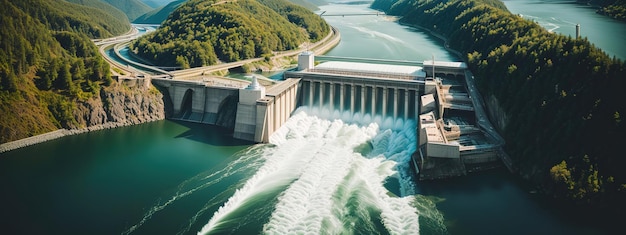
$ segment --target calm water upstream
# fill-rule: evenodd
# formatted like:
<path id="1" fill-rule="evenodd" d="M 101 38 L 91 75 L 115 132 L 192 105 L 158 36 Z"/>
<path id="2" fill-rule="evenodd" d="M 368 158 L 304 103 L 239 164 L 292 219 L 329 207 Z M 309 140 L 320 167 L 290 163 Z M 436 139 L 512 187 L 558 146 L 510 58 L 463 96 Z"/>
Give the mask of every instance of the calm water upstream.
<path id="1" fill-rule="evenodd" d="M 316 234 L 537 234 L 604 234 L 598 228 L 601 224 L 590 219 L 598 215 L 574 215 L 536 195 L 502 169 L 444 181 L 414 182 L 408 160 L 411 152 L 415 150 L 415 123 L 411 120 L 394 120 L 389 123 L 363 123 L 363 118 L 349 113 L 339 113 L 340 119 L 327 118 L 329 113 L 304 107 L 272 137 L 272 144 L 258 145 L 234 140 L 217 127 L 181 122 L 163 121 L 72 136 L 13 151 L 0 155 L 0 200 L 1 230 L 3 234 L 184 234 L 208 233 L 257 234 L 300 234 L 310 230 Z M 375 16 L 326 17 L 327 21 L 341 30 L 342 42 L 328 55 L 407 60 L 425 60 L 434 56 L 441 60 L 455 60 L 436 40 L 420 31 L 399 25 L 389 17 Z M 328 5 L 322 7 L 322 11 L 343 13 L 372 11 L 365 5 Z"/>
<path id="2" fill-rule="evenodd" d="M 549 31 L 575 37 L 576 33 L 575 26 L 580 23 L 581 28 L 581 37 L 586 37 L 589 41 L 602 49 L 611 57 L 615 56 L 623 61 L 626 60 L 626 22 L 617 21 L 605 16 L 595 13 L 597 8 L 590 6 L 579 4 L 572 0 L 502 0 L 510 12 L 522 15 L 524 18 L 532 20 L 538 23 Z"/>

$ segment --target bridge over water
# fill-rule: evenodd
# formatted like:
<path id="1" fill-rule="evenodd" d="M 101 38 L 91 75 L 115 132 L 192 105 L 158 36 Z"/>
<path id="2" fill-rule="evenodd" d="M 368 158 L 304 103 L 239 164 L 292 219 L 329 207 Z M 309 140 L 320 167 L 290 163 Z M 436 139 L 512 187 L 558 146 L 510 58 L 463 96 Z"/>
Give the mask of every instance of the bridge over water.
<path id="1" fill-rule="evenodd" d="M 348 16 L 361 16 L 374 15 L 378 16 L 383 15 L 387 15 L 383 12 L 379 11 L 374 12 L 356 13 L 336 13 L 326 14 L 327 11 L 322 11 L 324 12 L 320 13 L 320 16 L 339 16 L 343 17 Z"/>

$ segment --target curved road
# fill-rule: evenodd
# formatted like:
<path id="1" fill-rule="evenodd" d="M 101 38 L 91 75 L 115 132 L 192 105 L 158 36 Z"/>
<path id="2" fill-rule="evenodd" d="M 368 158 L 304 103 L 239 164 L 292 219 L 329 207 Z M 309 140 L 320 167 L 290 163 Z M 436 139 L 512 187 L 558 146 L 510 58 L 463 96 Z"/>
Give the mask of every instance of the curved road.
<path id="1" fill-rule="evenodd" d="M 323 39 L 309 46 L 311 48 L 303 48 L 295 50 L 280 52 L 275 52 L 272 59 L 276 59 L 284 57 L 290 57 L 295 56 L 299 54 L 308 49 L 312 50 L 316 54 L 320 54 L 325 52 L 329 50 L 338 44 L 340 40 L 340 35 L 337 29 L 331 26 L 331 30 L 329 34 Z M 180 79 L 191 76 L 196 76 L 209 73 L 232 68 L 239 67 L 245 64 L 256 62 L 264 60 L 264 58 L 253 58 L 245 60 L 233 62 L 193 68 L 183 70 L 179 70 L 171 72 L 175 79 Z"/>
<path id="2" fill-rule="evenodd" d="M 139 32 L 135 26 L 132 26 L 132 29 L 126 34 L 119 36 L 93 41 L 99 47 L 99 51 L 112 66 L 122 71 L 126 74 L 144 74 L 147 72 L 156 72 L 156 76 L 163 78 L 176 79 L 181 79 L 192 76 L 196 76 L 207 73 L 239 67 L 245 64 L 256 62 L 264 60 L 264 58 L 256 58 L 228 63 L 225 63 L 170 72 L 161 69 L 157 67 L 144 64 L 129 60 L 119 54 L 120 47 L 126 45 L 131 41 L 139 37 Z M 331 29 L 330 33 L 323 39 L 309 46 L 305 49 L 300 49 L 289 51 L 275 52 L 272 59 L 295 56 L 308 49 L 312 50 L 315 54 L 321 54 L 331 49 L 339 43 L 340 39 L 340 34 L 336 28 L 329 26 Z M 114 51 L 118 57 L 127 63 L 140 68 L 140 70 L 131 66 L 124 65 L 110 58 L 105 51 L 111 47 L 114 47 Z M 114 69 L 114 75 L 118 73 Z"/>

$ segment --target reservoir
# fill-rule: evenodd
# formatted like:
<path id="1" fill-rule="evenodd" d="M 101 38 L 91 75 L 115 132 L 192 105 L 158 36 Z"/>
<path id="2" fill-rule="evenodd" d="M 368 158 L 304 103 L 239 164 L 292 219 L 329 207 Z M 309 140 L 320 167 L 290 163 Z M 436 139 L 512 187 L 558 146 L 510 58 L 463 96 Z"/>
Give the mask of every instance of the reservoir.
<path id="1" fill-rule="evenodd" d="M 502 0 L 510 12 L 520 15 L 526 19 L 533 20 L 548 30 L 552 32 L 558 33 L 575 37 L 576 33 L 576 24 L 579 24 L 581 28 L 581 37 L 586 38 L 593 44 L 607 53 L 611 58 L 614 56 L 622 61 L 626 60 L 626 22 L 619 21 L 596 13 L 597 7 L 580 4 L 572 0 Z"/>
<path id="2" fill-rule="evenodd" d="M 459 178 L 439 181 L 415 182 L 408 158 L 415 147 L 414 121 L 400 120 L 404 128 L 397 130 L 381 129 L 378 124 L 365 123 L 347 117 L 343 120 L 325 120 L 303 107 L 272 137 L 271 144 L 257 145 L 232 139 L 224 130 L 211 126 L 166 120 L 66 137 L 0 155 L 1 214 L 3 231 L 8 234 L 194 234 L 198 233 L 219 234 L 290 234 L 308 231 L 320 234 L 604 234 L 606 225 L 592 219 L 603 216 L 570 213 L 548 199 L 529 193 L 532 189 L 519 182 L 503 168 Z M 404 60 L 457 60 L 443 49 L 441 42 L 421 31 L 397 24 L 391 16 L 326 17 L 327 22 L 341 30 L 342 42 L 327 55 Z M 333 4 L 321 7 L 321 11 L 342 13 L 351 12 L 371 12 L 367 5 Z"/>

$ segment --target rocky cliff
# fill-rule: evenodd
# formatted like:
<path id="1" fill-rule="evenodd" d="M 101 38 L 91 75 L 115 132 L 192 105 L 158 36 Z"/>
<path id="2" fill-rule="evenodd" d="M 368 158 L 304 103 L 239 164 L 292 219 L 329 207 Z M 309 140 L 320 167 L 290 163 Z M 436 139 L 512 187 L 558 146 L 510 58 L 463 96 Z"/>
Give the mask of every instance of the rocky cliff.
<path id="1" fill-rule="evenodd" d="M 73 113 L 76 122 L 71 125 L 71 129 L 87 128 L 99 125 L 105 125 L 122 126 L 131 125 L 158 120 L 161 120 L 165 118 L 163 95 L 152 86 L 134 87 L 128 87 L 119 83 L 110 87 L 102 88 L 98 97 L 94 97 L 86 101 L 78 102 L 76 108 Z"/>
<path id="2" fill-rule="evenodd" d="M 163 96 L 156 88 L 144 82 L 143 85 L 130 87 L 126 85 L 118 83 L 114 83 L 110 86 L 101 88 L 99 92 L 99 96 L 95 96 L 85 101 L 77 101 L 72 112 L 74 121 L 68 123 L 66 128 L 60 129 L 42 134 L 5 143 L 0 145 L 0 153 L 62 137 L 92 131 L 132 125 L 159 120 L 165 119 L 165 110 Z"/>

